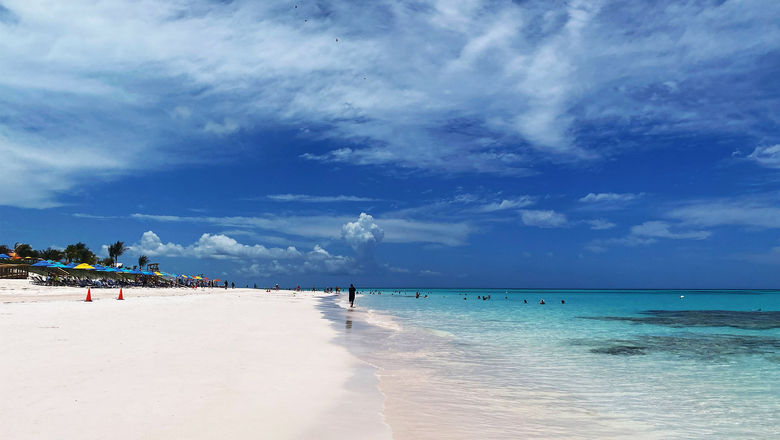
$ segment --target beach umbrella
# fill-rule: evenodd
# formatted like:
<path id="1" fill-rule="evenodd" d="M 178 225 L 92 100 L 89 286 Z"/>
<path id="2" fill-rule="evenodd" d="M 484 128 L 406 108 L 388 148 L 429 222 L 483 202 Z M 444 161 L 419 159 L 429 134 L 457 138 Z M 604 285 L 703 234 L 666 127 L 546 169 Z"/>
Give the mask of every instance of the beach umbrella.
<path id="1" fill-rule="evenodd" d="M 194 279 L 198 280 L 202 280 L 203 278 L 199 276 L 195 276 Z"/>
<path id="2" fill-rule="evenodd" d="M 183 274 L 178 276 L 180 276 L 180 277 L 185 279 L 189 278 L 189 277 Z"/>
<path id="3" fill-rule="evenodd" d="M 52 264 L 48 267 L 61 268 L 67 268 L 67 266 L 59 262 L 56 262 Z"/>
<path id="4" fill-rule="evenodd" d="M 117 269 L 112 268 L 108 267 L 105 268 L 101 270 L 104 272 L 117 272 Z"/>
<path id="5" fill-rule="evenodd" d="M 161 276 L 163 276 L 163 273 L 159 272 L 154 272 L 154 275 Z"/>
<path id="6" fill-rule="evenodd" d="M 53 265 L 49 262 L 44 260 L 31 265 L 31 267 L 49 267 Z"/>
<path id="7" fill-rule="evenodd" d="M 89 264 L 83 263 L 73 267 L 73 269 L 86 270 L 95 270 L 95 268 Z"/>
<path id="8" fill-rule="evenodd" d="M 0 259 L 10 259 L 12 258 L 8 255 L 4 254 L 0 254 Z"/>

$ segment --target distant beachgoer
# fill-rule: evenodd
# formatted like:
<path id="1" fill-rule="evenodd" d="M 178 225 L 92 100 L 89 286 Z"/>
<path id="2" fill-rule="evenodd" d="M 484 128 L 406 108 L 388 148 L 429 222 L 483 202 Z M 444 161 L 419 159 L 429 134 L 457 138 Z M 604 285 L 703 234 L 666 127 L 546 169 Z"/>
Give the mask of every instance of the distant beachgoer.
<path id="1" fill-rule="evenodd" d="M 527 300 L 525 298 L 523 301 L 524 304 L 527 304 Z"/>
<path id="2" fill-rule="evenodd" d="M 349 291 L 349 297 L 350 307 L 354 307 L 354 305 L 356 290 L 353 284 L 350 284 Z"/>
<path id="3" fill-rule="evenodd" d="M 539 304 L 541 305 L 545 305 L 546 304 L 544 300 L 545 299 L 542 299 Z"/>
<path id="4" fill-rule="evenodd" d="M 229 281 L 225 280 L 224 285 L 224 289 L 226 289 L 227 291 L 228 287 L 228 282 Z"/>
<path id="5" fill-rule="evenodd" d="M 419 298 L 420 296 L 419 292 L 416 293 L 416 298 Z"/>
<path id="6" fill-rule="evenodd" d="M 235 283 L 233 282 L 231 282 L 231 288 L 234 289 L 235 287 Z"/>
<path id="7" fill-rule="evenodd" d="M 565 304 L 565 300 L 562 299 L 561 302 L 561 304 Z"/>

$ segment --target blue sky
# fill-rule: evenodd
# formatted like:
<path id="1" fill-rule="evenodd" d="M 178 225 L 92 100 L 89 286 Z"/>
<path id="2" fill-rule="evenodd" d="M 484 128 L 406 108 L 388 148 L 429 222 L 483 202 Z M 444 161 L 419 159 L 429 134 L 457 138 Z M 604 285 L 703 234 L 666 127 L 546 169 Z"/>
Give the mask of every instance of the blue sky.
<path id="1" fill-rule="evenodd" d="M 28 242 L 37 249 L 83 241 L 100 254 L 106 244 L 122 239 L 131 248 L 120 260 L 132 264 L 141 253 L 171 272 L 198 272 L 251 284 L 443 286 L 588 287 L 777 287 L 780 282 L 780 7 L 777 1 L 378 1 L 374 2 L 134 1 L 0 1 L 0 243 Z"/>

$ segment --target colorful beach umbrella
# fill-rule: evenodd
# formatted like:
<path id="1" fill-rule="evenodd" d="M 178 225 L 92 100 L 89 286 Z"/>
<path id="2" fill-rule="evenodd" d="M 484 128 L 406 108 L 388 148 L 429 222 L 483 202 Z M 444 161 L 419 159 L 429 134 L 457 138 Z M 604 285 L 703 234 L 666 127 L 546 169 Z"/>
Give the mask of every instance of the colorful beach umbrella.
<path id="1" fill-rule="evenodd" d="M 0 259 L 10 259 L 12 258 L 8 255 L 4 254 L 0 254 Z"/>
<path id="2" fill-rule="evenodd" d="M 53 264 L 47 261 L 43 260 L 31 265 L 31 267 L 49 267 Z"/>
<path id="3" fill-rule="evenodd" d="M 95 268 L 89 264 L 83 263 L 73 267 L 73 269 L 86 270 L 95 270 Z"/>

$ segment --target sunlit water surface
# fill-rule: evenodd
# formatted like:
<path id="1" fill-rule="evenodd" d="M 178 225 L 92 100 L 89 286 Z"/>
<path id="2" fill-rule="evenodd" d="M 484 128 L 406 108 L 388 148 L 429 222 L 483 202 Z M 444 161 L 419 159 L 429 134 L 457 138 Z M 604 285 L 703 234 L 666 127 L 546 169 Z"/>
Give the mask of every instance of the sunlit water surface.
<path id="1" fill-rule="evenodd" d="M 641 438 L 778 438 L 780 406 L 780 291 L 707 291 L 485 290 L 377 289 L 358 294 L 355 311 L 347 311 L 343 295 L 323 302 L 323 311 L 343 330 L 344 343 L 360 357 L 378 367 L 382 388 L 387 395 L 387 418 L 399 438 L 623 438 L 630 434 Z M 490 300 L 476 299 L 489 294 Z"/>

